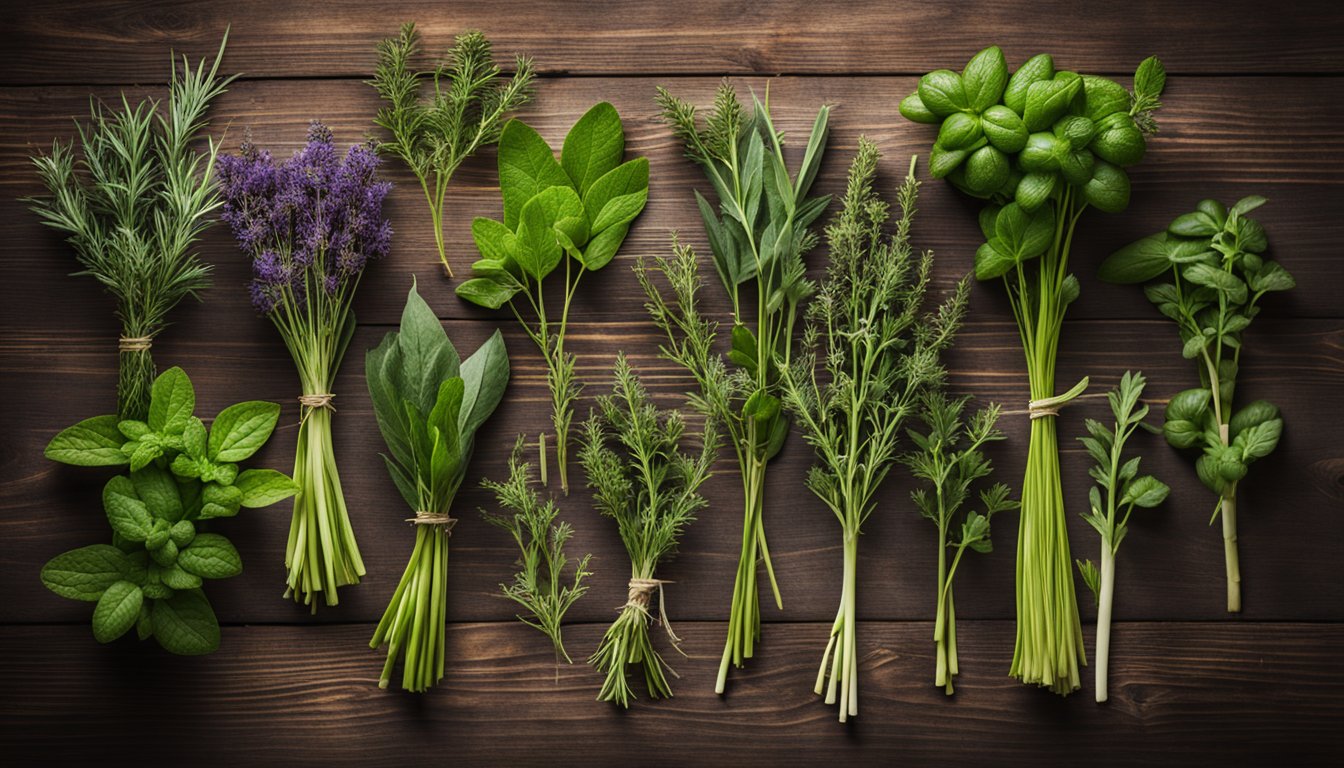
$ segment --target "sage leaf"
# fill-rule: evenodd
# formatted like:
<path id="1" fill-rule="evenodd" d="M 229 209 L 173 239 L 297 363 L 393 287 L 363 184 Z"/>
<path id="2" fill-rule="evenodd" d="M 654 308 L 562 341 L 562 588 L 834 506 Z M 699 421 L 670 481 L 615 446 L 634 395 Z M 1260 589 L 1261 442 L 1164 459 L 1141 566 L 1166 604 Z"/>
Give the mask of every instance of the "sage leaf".
<path id="1" fill-rule="evenodd" d="M 524 206 L 534 197 L 547 188 L 562 186 L 568 188 L 571 182 L 565 171 L 556 160 L 550 147 L 535 130 L 515 118 L 505 125 L 500 137 L 498 151 L 498 165 L 501 195 L 503 199 L 503 225 L 510 230 L 517 230 Z"/>

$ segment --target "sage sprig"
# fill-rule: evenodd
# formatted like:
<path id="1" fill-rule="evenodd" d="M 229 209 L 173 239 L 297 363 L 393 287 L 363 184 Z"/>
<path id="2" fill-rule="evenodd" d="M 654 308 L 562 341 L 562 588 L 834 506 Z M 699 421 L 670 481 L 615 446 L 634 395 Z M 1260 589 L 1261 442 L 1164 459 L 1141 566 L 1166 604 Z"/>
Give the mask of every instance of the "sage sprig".
<path id="1" fill-rule="evenodd" d="M 438 255 L 449 278 L 454 276 L 446 256 L 443 229 L 446 191 L 458 166 L 481 148 L 498 143 L 505 116 L 530 101 L 535 74 L 530 59 L 520 56 L 515 59 L 513 76 L 505 78 L 494 61 L 490 42 L 480 31 L 470 31 L 456 37 L 453 47 L 427 73 L 414 70 L 411 63 L 420 53 L 419 34 L 413 22 L 404 23 L 398 35 L 378 43 L 378 65 L 370 82 L 386 105 L 379 110 L 373 122 L 391 133 L 391 139 L 377 143 L 378 151 L 398 157 L 411 169 L 422 189 L 430 209 Z M 426 80 L 433 80 L 433 93 L 426 99 L 422 93 Z"/>
<path id="2" fill-rule="evenodd" d="M 396 660 L 404 653 L 402 684 L 406 690 L 422 693 L 442 678 L 445 667 L 445 633 L 449 539 L 455 519 L 450 516 L 452 504 L 470 463 L 477 431 L 498 406 L 509 380 L 509 361 L 502 337 L 497 330 L 474 354 L 462 361 L 435 314 L 411 286 L 398 330 L 387 334 L 379 345 L 365 354 L 366 380 L 380 432 L 390 452 L 383 457 L 391 477 L 413 515 L 417 539 L 409 562 L 370 641 L 370 648 L 389 646 L 378 686 L 387 688 Z"/>
<path id="3" fill-rule="evenodd" d="M 697 491 L 710 476 L 719 443 L 713 419 L 706 421 L 698 448 L 683 445 L 687 426 L 679 412 L 657 410 L 623 354 L 617 357 L 612 394 L 598 397 L 596 410 L 584 424 L 579 457 L 598 512 L 615 520 L 632 565 L 627 600 L 589 661 L 605 678 L 597 700 L 610 701 L 628 707 L 632 692 L 626 671 L 629 665 L 641 665 L 649 695 L 654 699 L 673 695 L 663 670 L 668 666 L 652 645 L 649 632 L 653 594 L 658 592 L 659 618 L 675 645 L 679 640 L 672 632 L 664 606 L 662 581 L 657 578 L 657 566 L 674 552 L 680 535 L 707 502 Z"/>
<path id="4" fill-rule="evenodd" d="M 57 555 L 41 569 L 43 585 L 62 597 L 96 603 L 92 620 L 94 638 L 108 644 L 135 628 L 141 641 L 153 636 L 166 651 L 185 655 L 207 654 L 218 648 L 221 630 L 203 588 L 203 580 L 229 578 L 242 572 L 242 560 L 233 544 L 220 534 L 203 531 L 210 519 L 236 516 L 241 507 L 262 508 L 294 495 L 299 487 L 287 476 L 271 469 L 239 469 L 238 465 L 264 446 L 277 422 L 281 408 L 273 403 L 253 401 L 226 407 L 208 427 L 195 414 L 195 391 L 185 372 L 175 366 L 157 377 L 151 386 L 149 409 L 145 421 L 109 415 L 87 419 L 56 434 L 44 451 L 51 460 L 76 466 L 127 467 L 130 473 L 113 477 L 104 487 L 102 501 L 112 533 L 112 544 L 94 544 Z"/>
<path id="5" fill-rule="evenodd" d="M 583 580 L 593 574 L 588 570 L 591 554 L 585 555 L 575 563 L 571 583 L 564 583 L 564 572 L 570 561 L 563 549 L 574 533 L 572 526 L 564 521 L 557 521 L 559 510 L 553 499 L 543 500 L 532 484 L 530 465 L 522 460 L 525 438 L 520 434 L 509 462 L 509 478 L 502 482 L 483 480 L 482 486 L 494 494 L 497 506 L 504 512 L 483 512 L 484 518 L 493 525 L 509 532 L 521 552 L 513 582 L 500 584 L 502 594 L 527 612 L 527 616 L 519 615 L 519 620 L 545 634 L 552 642 L 557 661 L 561 658 L 572 665 L 572 660 L 563 645 L 562 624 L 565 614 L 589 589 Z"/>
<path id="6" fill-rule="evenodd" d="M 960 73 L 940 69 L 922 76 L 917 91 L 901 102 L 900 112 L 910 120 L 940 126 L 929 159 L 930 174 L 988 202 L 978 219 L 986 241 L 975 251 L 976 278 L 1003 280 L 1026 355 L 1031 404 L 1030 437 L 1022 496 L 1017 571 L 1017 638 L 1010 675 L 1064 695 L 1080 687 L 1078 663 L 1085 661 L 1060 478 L 1055 415 L 1060 407 L 1085 391 L 1086 378 L 1062 395 L 1055 391 L 1055 363 L 1065 312 L 1081 291 L 1068 263 L 1075 229 L 1087 207 L 1115 213 L 1128 207 L 1131 186 L 1125 168 L 1140 161 L 1146 151 L 1146 134 L 1156 131 L 1153 114 L 1166 81 L 1160 61 L 1149 57 L 1137 69 L 1132 93 L 1110 79 L 1057 70 L 1050 54 L 1035 55 L 1010 75 L 1002 50 L 993 46 L 976 53 Z"/>
<path id="7" fill-rule="evenodd" d="M 1274 451 L 1284 425 L 1277 407 L 1263 399 L 1235 409 L 1234 397 L 1242 347 L 1242 335 L 1261 310 L 1257 303 L 1268 293 L 1293 289 L 1296 280 L 1278 262 L 1264 257 L 1269 244 L 1262 225 L 1246 215 L 1267 202 L 1263 197 L 1249 196 L 1229 208 L 1214 200 L 1200 201 L 1196 211 L 1176 218 L 1166 231 L 1139 240 L 1106 258 L 1099 271 L 1103 280 L 1120 283 L 1142 283 L 1167 275 L 1170 282 L 1153 282 L 1145 288 L 1145 294 L 1161 313 L 1178 324 L 1184 357 L 1197 362 L 1202 386 L 1173 395 L 1167 407 L 1163 430 L 1168 442 L 1178 449 L 1197 452 L 1196 471 L 1201 482 L 1219 496 L 1210 524 L 1221 516 L 1227 584 L 1227 611 L 1241 611 L 1241 577 L 1237 540 L 1237 488 L 1252 463 Z"/>
<path id="8" fill-rule="evenodd" d="M 658 258 L 651 269 L 641 265 L 635 270 L 648 298 L 646 306 L 655 324 L 668 336 L 663 356 L 689 371 L 699 388 L 691 397 L 692 406 L 721 425 L 735 451 L 743 486 L 744 507 L 742 545 L 736 572 L 728 631 L 715 688 L 723 694 L 730 664 L 740 667 L 753 653 L 761 632 L 757 563 L 762 560 L 777 607 L 783 602 L 769 554 L 764 528 L 765 484 L 768 463 L 783 447 L 790 425 L 781 405 L 779 370 L 790 362 L 800 305 L 816 288 L 807 277 L 803 256 L 818 243 L 810 227 L 829 204 L 829 196 L 809 197 L 827 144 L 829 107 L 818 110 L 797 175 L 791 178 L 785 163 L 782 134 L 773 127 L 768 96 L 764 104 L 753 95 L 749 113 L 726 81 L 717 90 L 714 105 L 702 125 L 694 106 L 660 88 L 657 97 L 664 119 L 684 146 L 687 156 L 703 169 L 718 198 L 718 213 L 697 190 L 696 198 L 711 248 L 714 266 L 734 310 L 727 364 L 714 348 L 719 326 L 699 313 L 697 296 L 702 285 L 693 251 L 676 245 L 673 260 Z M 673 294 L 669 301 L 654 284 L 650 272 L 661 271 Z"/>
<path id="9" fill-rule="evenodd" d="M 841 522 L 844 560 L 840 603 L 816 678 L 815 692 L 839 707 L 840 722 L 858 714 L 857 571 L 859 539 L 864 525 L 877 506 L 875 495 L 897 461 L 902 422 L 916 410 L 922 394 L 945 377 L 939 354 L 950 346 L 965 311 L 969 284 L 961 280 L 952 296 L 931 311 L 925 309 L 933 253 L 916 253 L 909 241 L 919 186 L 914 176 L 914 159 L 897 195 L 899 211 L 893 228 L 888 205 L 874 189 L 880 155 L 874 143 L 862 137 L 849 174 L 843 207 L 826 229 L 829 258 L 826 274 L 808 308 L 801 355 L 781 369 L 781 390 L 786 408 L 794 415 L 818 459 L 808 472 L 805 484 Z"/>
<path id="10" fill-rule="evenodd" d="M 992 473 L 992 465 L 981 450 L 989 443 L 1005 439 L 997 424 L 1001 408 L 995 403 L 966 416 L 969 397 L 950 398 L 939 388 L 924 395 L 919 414 L 926 431 L 908 430 L 908 435 L 918 448 L 900 457 L 914 476 L 927 483 L 910 494 L 920 513 L 938 527 L 939 553 L 934 637 L 936 654 L 934 682 L 950 696 L 954 693 L 953 679 L 959 674 L 953 581 L 965 551 L 991 553 L 991 521 L 994 515 L 1020 507 L 1011 497 L 1009 487 L 1001 482 L 979 490 L 980 510 L 969 509 L 958 519 L 958 514 L 972 497 L 972 489 Z"/>
<path id="11" fill-rule="evenodd" d="M 221 202 L 213 175 L 218 146 L 209 138 L 203 151 L 194 148 L 208 124 L 205 116 L 213 100 L 225 92 L 236 75 L 220 76 L 219 70 L 227 40 L 227 31 L 211 67 L 202 59 L 194 69 L 184 56 L 180 70 L 173 60 L 166 104 L 147 98 L 133 106 L 123 93 L 119 108 L 90 100 L 90 123 L 79 126 L 78 157 L 75 143 L 54 142 L 50 153 L 31 159 L 50 196 L 27 199 L 44 224 L 64 234 L 82 269 L 74 274 L 92 276 L 116 301 L 121 330 L 116 413 L 123 419 L 144 420 L 148 412 L 155 370 L 150 350 L 153 340 L 166 325 L 169 312 L 182 300 L 208 286 L 211 268 L 193 250 Z"/>
<path id="12" fill-rule="evenodd" d="M 505 127 L 499 143 L 498 157 L 503 219 L 475 218 L 471 231 L 482 258 L 472 265 L 475 277 L 460 284 L 455 293 L 466 301 L 495 310 L 506 304 L 545 358 L 556 440 L 555 450 L 562 492 L 568 493 L 567 463 L 573 407 L 582 387 L 575 375 L 576 357 L 565 348 L 570 308 L 583 275 L 603 268 L 614 258 L 634 219 L 643 211 L 648 195 L 649 164 L 644 157 L 622 162 L 625 150 L 624 128 L 613 105 L 603 102 L 588 110 L 568 132 L 558 162 L 544 139 L 526 124 L 512 119 Z M 558 319 L 548 311 L 543 282 L 564 263 L 563 299 Z M 539 440 L 541 480 L 547 484 L 544 434 Z"/>
<path id="13" fill-rule="evenodd" d="M 1109 645 L 1115 577 L 1115 557 L 1127 531 L 1127 524 L 1134 507 L 1152 508 L 1161 504 L 1169 494 L 1169 487 L 1151 475 L 1138 475 L 1141 458 L 1136 456 L 1127 460 L 1123 456 L 1127 441 L 1140 427 L 1151 429 L 1144 421 L 1150 406 L 1139 403 L 1147 380 L 1140 374 L 1126 371 L 1115 389 L 1106 394 L 1115 421 L 1110 426 L 1089 418 L 1085 423 L 1089 436 L 1079 438 L 1095 463 L 1088 473 L 1098 483 L 1089 489 L 1090 510 L 1082 516 L 1101 536 L 1100 568 L 1090 560 L 1076 562 L 1081 574 L 1097 601 L 1098 609 L 1095 661 L 1096 702 L 1105 702 L 1108 697 Z"/>

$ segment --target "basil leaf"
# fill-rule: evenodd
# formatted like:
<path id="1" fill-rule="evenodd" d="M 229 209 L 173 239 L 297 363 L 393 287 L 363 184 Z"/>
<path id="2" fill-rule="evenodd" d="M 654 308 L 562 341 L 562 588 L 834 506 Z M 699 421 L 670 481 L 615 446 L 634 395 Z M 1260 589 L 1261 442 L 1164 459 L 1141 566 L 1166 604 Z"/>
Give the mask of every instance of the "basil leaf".
<path id="1" fill-rule="evenodd" d="M 1001 105 L 994 105 L 985 110 L 981 118 L 981 128 L 992 146 L 1008 154 L 1015 154 L 1025 147 L 1029 134 L 1024 123 L 1018 115 L 1010 109 Z"/>
<path id="2" fill-rule="evenodd" d="M 1048 54 L 1039 54 L 1026 61 L 1010 78 L 1003 96 L 1003 103 L 1019 115 L 1025 114 L 1030 86 L 1037 82 L 1053 80 L 1055 74 L 1052 57 Z"/>
<path id="3" fill-rule="evenodd" d="M 964 90 L 961 75 L 946 69 L 933 71 L 923 76 L 918 85 L 918 95 L 926 108 L 939 117 L 945 117 L 968 108 L 969 101 Z"/>
<path id="4" fill-rule="evenodd" d="M 1085 116 L 1096 123 L 1111 115 L 1122 112 L 1127 114 L 1131 105 L 1130 95 L 1123 86 L 1105 77 L 1082 75 L 1085 98 Z"/>
<path id="5" fill-rule="evenodd" d="M 1161 504 L 1167 497 L 1170 491 L 1168 486 L 1150 475 L 1136 478 L 1126 486 L 1125 491 L 1121 499 L 1120 504 L 1132 504 L 1141 508 L 1152 508 Z"/>
<path id="6" fill-rule="evenodd" d="M 970 108 L 977 112 L 981 112 L 998 103 L 1004 92 L 1008 78 L 1007 63 L 999 46 L 990 46 L 977 53 L 965 66 L 962 73 L 962 85 Z"/>
<path id="7" fill-rule="evenodd" d="M 1134 79 L 1134 88 L 1136 95 L 1154 99 L 1161 94 L 1165 87 L 1166 75 L 1165 69 L 1160 60 L 1151 56 L 1142 61 L 1136 71 Z"/>
<path id="8" fill-rule="evenodd" d="M 1131 191 L 1129 177 L 1124 170 L 1102 160 L 1096 160 L 1092 172 L 1092 176 L 1083 189 L 1084 197 L 1088 204 L 1104 212 L 1113 213 L 1123 211 L 1128 205 Z"/>
<path id="9" fill-rule="evenodd" d="M 220 637 L 220 629 L 212 608 L 200 589 L 174 593 L 170 598 L 154 601 L 151 615 L 154 635 L 162 647 L 169 652 L 181 655 L 200 655 L 212 652 L 218 648 Z"/>
<path id="10" fill-rule="evenodd" d="M 128 457 L 121 449 L 126 440 L 118 428 L 118 419 L 114 414 L 87 419 L 63 430 L 53 437 L 44 450 L 44 456 L 53 461 L 76 466 L 120 466 L 128 463 Z"/>
<path id="11" fill-rule="evenodd" d="M 901 101 L 898 108 L 901 115 L 914 122 L 926 124 L 937 124 L 941 118 L 925 106 L 918 93 L 914 92 Z"/>
<path id="12" fill-rule="evenodd" d="M 1158 233 L 1131 243 L 1104 259 L 1098 270 L 1098 276 L 1105 282 L 1124 284 L 1132 284 L 1145 282 L 1162 274 L 1171 268 L 1171 263 L 1168 257 L 1167 233 Z"/>
<path id="13" fill-rule="evenodd" d="M 43 567 L 40 574 L 41 582 L 52 592 L 66 598 L 84 601 L 96 601 L 114 583 L 127 577 L 130 572 L 130 566 L 126 554 L 116 547 L 108 544 L 95 544 L 66 552 L 49 560 Z"/>

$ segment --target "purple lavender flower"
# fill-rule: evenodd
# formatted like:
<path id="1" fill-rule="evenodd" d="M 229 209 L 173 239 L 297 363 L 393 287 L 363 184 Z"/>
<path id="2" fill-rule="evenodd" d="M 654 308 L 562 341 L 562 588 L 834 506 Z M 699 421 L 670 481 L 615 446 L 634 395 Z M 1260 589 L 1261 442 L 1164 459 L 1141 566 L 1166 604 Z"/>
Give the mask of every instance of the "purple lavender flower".
<path id="1" fill-rule="evenodd" d="M 245 139 L 238 155 L 219 157 L 217 175 L 224 200 L 222 219 L 230 226 L 241 249 L 252 257 L 254 276 L 251 291 L 254 305 L 261 314 L 269 314 L 285 304 L 301 310 L 308 299 L 307 286 L 319 287 L 329 296 L 343 295 L 343 289 L 359 277 L 370 258 L 383 258 L 390 250 L 392 228 L 381 209 L 392 184 L 376 179 L 380 160 L 369 145 L 352 145 L 343 157 L 336 151 L 331 131 L 319 122 L 312 122 L 305 146 L 278 165 L 269 154 Z"/>

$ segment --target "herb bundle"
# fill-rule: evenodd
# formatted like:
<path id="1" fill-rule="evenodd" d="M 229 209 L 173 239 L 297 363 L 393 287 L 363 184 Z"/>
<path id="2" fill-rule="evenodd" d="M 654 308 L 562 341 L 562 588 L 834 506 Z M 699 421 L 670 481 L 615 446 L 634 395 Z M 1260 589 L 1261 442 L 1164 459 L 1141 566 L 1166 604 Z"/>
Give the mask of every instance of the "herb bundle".
<path id="1" fill-rule="evenodd" d="M 574 373 L 576 357 L 564 349 L 571 304 L 583 274 L 601 269 L 611 261 L 648 199 L 649 164 L 645 157 L 622 162 L 626 142 L 620 118 L 612 104 L 602 102 L 587 111 L 566 135 L 559 162 L 541 135 L 517 119 L 509 121 L 500 137 L 498 155 L 503 221 L 477 217 L 471 231 L 482 258 L 473 264 L 474 277 L 456 287 L 458 297 L 494 310 L 506 304 L 546 359 L 548 384 L 552 399 L 552 422 L 556 435 L 556 457 L 563 492 L 568 493 L 567 460 L 574 401 L 582 388 Z M 562 305 L 558 320 L 548 313 L 543 281 L 563 263 L 565 276 Z M 539 440 L 541 480 L 547 484 L 544 434 Z M 525 319 L 518 296 L 523 298 L 534 322 Z"/>
<path id="2" fill-rule="evenodd" d="M 1134 508 L 1153 508 L 1165 501 L 1170 489 L 1151 475 L 1138 476 L 1140 457 L 1123 460 L 1125 444 L 1139 427 L 1152 429 L 1143 421 L 1149 410 L 1148 404 L 1138 405 L 1147 380 L 1140 374 L 1126 371 L 1116 388 L 1106 394 L 1115 421 L 1111 427 L 1092 419 L 1085 420 L 1088 437 L 1079 438 L 1095 463 L 1088 473 L 1098 483 L 1089 490 L 1090 511 L 1082 516 L 1101 536 L 1100 569 L 1090 560 L 1076 562 L 1080 572 L 1098 604 L 1095 670 L 1096 702 L 1107 701 L 1109 646 L 1115 574 L 1115 559 L 1119 546 L 1127 532 L 1127 522 Z"/>
<path id="3" fill-rule="evenodd" d="M 919 414 L 928 432 L 909 431 L 909 436 L 919 449 L 900 457 L 915 477 L 929 484 L 912 492 L 912 499 L 922 515 L 938 526 L 939 545 L 936 614 L 934 636 L 936 650 L 935 685 L 943 688 L 948 696 L 954 693 L 953 678 L 959 674 L 953 584 L 957 569 L 967 549 L 981 553 L 992 552 L 990 524 L 994 514 L 1018 508 L 1019 504 L 1009 498 L 1010 490 L 1004 483 L 997 483 L 978 492 L 983 512 L 969 509 L 956 525 L 957 514 L 970 498 L 972 486 L 991 474 L 992 466 L 981 450 L 987 443 L 1004 439 L 1004 435 L 996 426 L 1000 411 L 997 404 L 980 409 L 967 419 L 965 413 L 969 397 L 950 399 L 939 389 L 925 395 Z"/>
<path id="4" fill-rule="evenodd" d="M 378 151 L 399 157 L 408 166 L 420 184 L 430 208 L 439 257 L 449 278 L 453 274 L 447 259 L 443 236 L 444 195 L 454 173 L 464 160 L 483 147 L 497 143 L 505 115 L 530 101 L 534 72 L 529 58 L 516 57 L 514 75 L 506 80 L 493 60 L 491 43 L 479 30 L 457 36 L 453 46 L 428 74 L 411 70 L 411 61 L 419 54 L 419 35 L 413 23 L 405 23 L 397 36 L 378 43 L 378 62 L 371 85 L 387 105 L 379 110 L 373 122 L 391 133 L 392 140 L 378 143 Z M 433 80 L 433 95 L 427 100 L 422 97 L 422 88 L 427 76 Z"/>
<path id="5" fill-rule="evenodd" d="M 913 162 L 898 194 L 899 216 L 891 233 L 884 232 L 891 216 L 887 205 L 873 189 L 880 154 L 873 142 L 862 137 L 849 176 L 842 209 L 826 229 L 830 258 L 824 279 L 808 308 L 801 355 L 781 372 L 783 403 L 793 413 L 818 458 L 807 474 L 806 485 L 842 524 L 844 563 L 840 604 L 818 672 L 815 690 L 829 704 L 839 703 L 839 721 L 858 714 L 857 566 L 859 535 L 876 506 L 875 495 L 897 459 L 901 424 L 917 407 L 922 394 L 945 378 L 939 352 L 949 347 L 965 312 L 969 284 L 964 279 L 950 298 L 930 313 L 923 311 L 933 259 L 931 252 L 916 254 L 908 241 L 919 189 Z"/>
<path id="6" fill-rule="evenodd" d="M 1141 284 L 1170 272 L 1170 281 L 1149 284 L 1144 293 L 1162 314 L 1178 324 L 1185 358 L 1198 362 L 1201 386 L 1176 394 L 1167 405 L 1163 430 L 1168 442 L 1178 449 L 1199 451 L 1195 469 L 1200 480 L 1219 497 L 1210 524 L 1221 515 L 1227 580 L 1227 611 L 1241 611 L 1241 578 L 1237 542 L 1237 488 L 1252 462 L 1273 452 L 1284 426 L 1277 407 L 1261 399 L 1234 410 L 1234 395 L 1242 345 L 1242 334 L 1259 312 L 1258 301 L 1267 293 L 1292 289 L 1296 280 L 1280 264 L 1263 256 L 1269 245 L 1262 225 L 1245 215 L 1267 202 L 1263 197 L 1251 195 L 1229 209 L 1213 199 L 1200 202 L 1196 211 L 1176 218 L 1165 232 L 1144 238 L 1111 255 L 1102 265 L 1099 276 L 1110 282 Z"/>
<path id="7" fill-rule="evenodd" d="M 404 651 L 403 688 L 422 693 L 443 677 L 445 660 L 445 625 L 449 539 L 455 520 L 450 514 L 452 503 L 464 477 L 473 452 L 476 433 L 501 400 L 509 378 L 509 362 L 502 337 L 497 330 L 474 354 L 462 361 L 436 316 L 412 286 L 408 295 L 398 331 L 388 333 L 379 346 L 366 352 L 366 380 L 381 434 L 390 452 L 383 458 L 396 487 L 414 514 L 407 522 L 415 523 L 416 539 L 411 558 L 369 645 L 372 649 L 388 644 L 387 656 L 378 686 L 387 688 L 395 662 Z"/>
<path id="8" fill-rule="evenodd" d="M 151 385 L 150 402 L 145 421 L 109 415 L 87 419 L 58 433 L 45 448 L 47 458 L 75 466 L 128 466 L 130 474 L 114 476 L 103 489 L 103 505 L 113 533 L 112 544 L 97 544 L 65 552 L 47 563 L 40 574 L 45 587 L 63 597 L 96 603 L 92 620 L 93 634 L 100 643 L 109 643 L 135 628 L 141 641 L 153 636 L 164 649 L 176 654 L 195 655 L 213 652 L 221 640 L 218 622 L 202 587 L 203 580 L 232 577 L 243 570 L 238 552 L 225 536 L 198 530 L 206 520 L 237 515 L 240 507 L 260 508 L 292 496 L 298 487 L 285 475 L 270 469 L 239 470 L 237 463 L 251 457 L 269 438 L 278 420 L 279 405 L 257 401 L 240 403 L 221 410 L 209 428 L 195 415 L 195 392 L 187 375 L 176 366 L 162 373 Z"/>
<path id="9" fill-rule="evenodd" d="M 742 546 L 735 578 L 728 632 L 715 689 L 723 694 L 730 663 L 739 667 L 752 656 L 761 631 L 756 562 L 763 560 L 777 607 L 782 608 L 782 599 L 769 555 L 764 526 L 765 484 L 768 462 L 781 450 L 790 426 L 781 408 L 779 370 L 789 363 L 799 306 L 816 288 L 806 277 L 803 257 L 818 241 L 809 228 L 825 209 L 830 197 L 808 197 L 827 144 L 829 107 L 819 109 L 798 174 L 791 180 L 785 163 L 782 136 L 773 126 L 768 103 L 754 98 L 749 114 L 726 81 L 718 91 L 703 129 L 694 106 L 659 88 L 657 98 L 665 119 L 684 146 L 688 157 L 703 168 L 719 199 L 719 214 L 699 192 L 695 193 L 718 275 L 734 307 L 729 367 L 713 349 L 718 325 L 702 316 L 697 305 L 701 281 L 693 251 L 676 246 L 674 260 L 657 259 L 654 264 L 672 288 L 672 301 L 662 296 L 643 265 L 636 268 L 653 322 L 669 336 L 663 356 L 689 370 L 700 390 L 691 397 L 692 406 L 724 427 L 736 453 L 743 485 L 744 503 Z"/>
<path id="10" fill-rule="evenodd" d="M 605 678 L 597 700 L 614 702 L 628 708 L 632 692 L 626 674 L 627 665 L 642 665 L 648 693 L 653 699 L 673 695 L 664 673 L 665 661 L 653 648 L 649 635 L 653 591 L 659 592 L 659 617 L 674 645 L 679 642 L 668 621 L 662 590 L 665 582 L 656 577 L 657 565 L 674 552 L 679 536 L 706 502 L 697 490 L 709 477 L 719 443 L 712 418 L 706 421 L 698 451 L 683 449 L 686 424 L 677 411 L 659 412 L 623 355 L 617 357 L 612 394 L 597 398 L 597 411 L 585 422 L 579 458 L 599 512 L 614 519 L 632 564 L 627 601 L 589 661 Z"/>
<path id="11" fill-rule="evenodd" d="M 330 130 L 314 122 L 306 146 L 285 162 L 275 163 L 268 152 L 244 141 L 241 155 L 220 157 L 219 176 L 225 204 L 223 218 L 231 227 L 242 251 L 253 260 L 251 293 L 255 309 L 275 323 L 298 370 L 302 391 L 294 477 L 301 488 L 294 505 L 286 556 L 287 594 L 317 610 L 319 595 L 331 607 L 338 603 L 337 587 L 358 583 L 365 571 L 350 523 L 333 452 L 331 422 L 334 378 L 356 327 L 351 303 L 367 260 L 387 255 L 392 231 L 381 207 L 391 185 L 377 180 L 378 156 L 368 147 L 352 146 L 343 159 L 336 150 Z"/>
<path id="12" fill-rule="evenodd" d="M 929 158 L 931 176 L 947 179 L 962 192 L 990 201 L 978 217 L 986 242 L 975 252 L 975 274 L 980 280 L 1003 279 L 1026 355 L 1030 392 L 1030 443 L 1022 492 L 1017 569 L 1017 636 L 1011 675 L 1065 695 L 1079 687 L 1078 663 L 1084 658 L 1061 485 L 1055 417 L 1059 408 L 1085 390 L 1086 378 L 1061 396 L 1055 393 L 1055 363 L 1065 310 L 1079 296 L 1079 284 L 1067 265 L 1075 228 L 1087 207 L 1115 213 L 1128 207 L 1131 182 L 1123 169 L 1143 159 L 1147 134 L 1157 130 L 1153 117 L 1166 76 L 1158 59 L 1147 58 L 1136 71 L 1133 94 L 1109 79 L 1056 70 L 1050 54 L 1031 58 L 1010 76 L 1002 51 L 992 46 L 974 55 L 960 74 L 947 70 L 931 71 L 920 80 L 917 92 L 903 100 L 899 110 L 909 120 L 941 126 Z"/>
<path id="13" fill-rule="evenodd" d="M 181 71 L 173 64 L 165 110 L 151 98 L 132 106 L 123 93 L 120 109 L 91 101 L 90 123 L 79 127 L 80 158 L 76 158 L 74 143 L 54 142 L 50 154 L 31 159 L 50 196 L 28 199 L 44 224 L 64 234 L 83 270 L 74 274 L 91 276 L 115 297 L 120 324 L 117 414 L 123 419 L 144 420 L 148 414 L 155 369 L 150 351 L 153 340 L 166 324 L 168 313 L 184 298 L 208 286 L 210 269 L 192 250 L 220 203 L 213 172 L 218 149 L 212 139 L 201 153 L 191 148 L 208 124 L 204 116 L 214 98 L 225 92 L 234 76 L 220 77 L 218 72 L 227 39 L 227 32 L 209 71 L 203 59 L 194 70 L 184 56 Z"/>
<path id="14" fill-rule="evenodd" d="M 522 552 L 513 582 L 500 585 L 502 594 L 526 611 L 530 618 L 519 615 L 519 620 L 545 634 L 552 641 L 558 665 L 560 657 L 572 665 L 572 660 L 563 645 L 562 624 L 565 612 L 589 590 L 583 580 L 592 574 L 587 569 L 592 554 L 585 555 L 575 564 L 572 583 L 562 584 L 564 570 L 569 562 L 563 548 L 573 534 L 573 528 L 566 521 L 557 522 L 559 510 L 553 499 L 542 500 L 531 484 L 530 465 L 521 460 L 525 439 L 520 434 L 509 462 L 509 478 L 503 482 L 484 480 L 481 485 L 495 494 L 496 503 L 505 513 L 482 513 L 489 523 L 509 532 Z"/>

